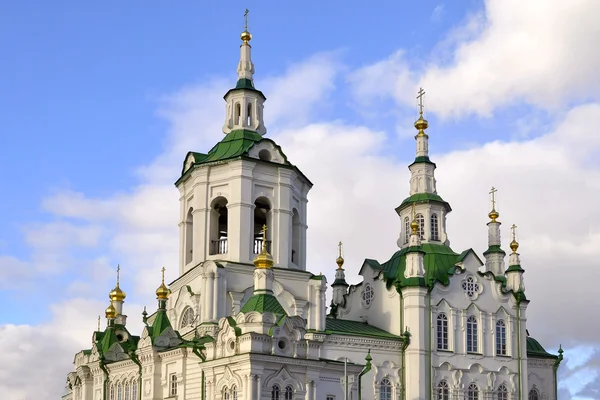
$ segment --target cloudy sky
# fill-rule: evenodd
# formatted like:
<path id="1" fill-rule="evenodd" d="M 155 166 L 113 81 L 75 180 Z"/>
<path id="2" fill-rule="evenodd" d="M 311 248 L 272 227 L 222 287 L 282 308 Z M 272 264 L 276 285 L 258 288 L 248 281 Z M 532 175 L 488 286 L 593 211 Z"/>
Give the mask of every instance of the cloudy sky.
<path id="1" fill-rule="evenodd" d="M 431 158 L 437 163 L 438 193 L 454 207 L 447 224 L 453 249 L 473 248 L 480 254 L 486 249 L 489 188 L 497 186 L 504 247 L 508 248 L 510 224 L 517 223 L 527 287 L 529 332 L 553 353 L 561 343 L 567 357 L 561 368 L 560 399 L 599 399 L 600 343 L 599 297 L 595 295 L 600 255 L 600 72 L 600 3 L 596 0 L 381 1 L 377 2 L 339 1 L 294 3 L 267 1 L 190 2 L 81 2 L 65 0 L 46 4 L 30 1 L 4 2 L 0 16 L 0 184 L 0 302 L 0 393 L 9 400 L 59 398 L 75 352 L 91 346 L 91 335 L 106 305 L 118 262 L 122 267 L 122 286 L 128 294 L 125 308 L 132 331 L 140 332 L 142 306 L 155 307 L 154 293 L 164 264 L 168 280 L 176 279 L 178 194 L 173 185 L 187 150 L 206 151 L 223 137 L 224 93 L 235 83 L 244 8 L 250 8 L 256 86 L 267 95 L 265 116 L 268 136 L 281 144 L 288 157 L 315 183 L 309 199 L 309 270 L 333 277 L 338 240 L 344 241 L 349 281 L 358 282 L 356 273 L 364 257 L 385 261 L 395 252 L 400 223 L 393 209 L 408 195 L 408 165 L 414 156 L 415 93 L 420 86 L 425 87 Z"/>

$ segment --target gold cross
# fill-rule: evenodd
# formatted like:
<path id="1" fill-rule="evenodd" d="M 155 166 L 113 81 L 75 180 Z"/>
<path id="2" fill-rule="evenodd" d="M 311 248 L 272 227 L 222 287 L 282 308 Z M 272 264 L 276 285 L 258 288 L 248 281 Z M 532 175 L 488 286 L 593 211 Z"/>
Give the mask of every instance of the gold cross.
<path id="1" fill-rule="evenodd" d="M 420 87 L 417 98 L 419 101 L 419 110 L 421 116 L 423 113 L 423 97 L 425 93 L 425 91 L 421 88 Z"/>
<path id="2" fill-rule="evenodd" d="M 492 208 L 493 209 L 495 210 L 495 194 L 497 191 L 498 190 L 494 187 L 492 187 L 490 192 L 489 193 L 491 194 Z"/>
<path id="3" fill-rule="evenodd" d="M 266 224 L 262 227 L 261 231 L 260 231 L 263 237 L 263 242 L 266 242 L 266 233 L 268 228 L 267 228 Z"/>
<path id="4" fill-rule="evenodd" d="M 161 271 L 162 275 L 162 282 L 164 285 L 164 274 L 166 270 L 165 267 L 162 267 Z"/>
<path id="5" fill-rule="evenodd" d="M 515 240 L 516 240 L 516 229 L 517 227 L 514 223 L 511 227 L 512 233 L 512 239 Z"/>
<path id="6" fill-rule="evenodd" d="M 413 222 L 414 221 L 416 221 L 416 212 L 415 203 L 412 204 Z"/>
<path id="7" fill-rule="evenodd" d="M 247 32 L 248 26 L 248 15 L 249 11 L 250 10 L 246 9 L 244 14 L 245 20 L 245 29 Z"/>
<path id="8" fill-rule="evenodd" d="M 339 257 L 342 257 L 342 242 L 340 241 L 338 245 L 339 251 Z"/>
<path id="9" fill-rule="evenodd" d="M 97 329 L 98 333 L 100 330 L 101 318 L 102 317 L 98 316 L 98 324 Z"/>
<path id="10" fill-rule="evenodd" d="M 117 279 L 116 283 L 118 287 L 119 286 L 120 270 L 120 266 L 118 263 L 117 272 Z"/>

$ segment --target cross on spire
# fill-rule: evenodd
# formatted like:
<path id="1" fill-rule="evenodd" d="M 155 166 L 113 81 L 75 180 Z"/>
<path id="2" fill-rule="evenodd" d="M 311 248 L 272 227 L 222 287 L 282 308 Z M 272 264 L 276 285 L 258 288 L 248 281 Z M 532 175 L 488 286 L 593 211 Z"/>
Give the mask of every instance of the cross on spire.
<path id="1" fill-rule="evenodd" d="M 117 276 L 116 285 L 119 286 L 120 276 L 120 266 L 118 263 L 117 270 Z"/>
<path id="2" fill-rule="evenodd" d="M 339 257 L 342 257 L 342 245 L 343 245 L 341 241 L 340 241 L 338 245 L 339 251 Z"/>
<path id="3" fill-rule="evenodd" d="M 420 87 L 417 98 L 419 102 L 418 107 L 419 105 L 419 112 L 422 117 L 423 114 L 423 107 L 424 109 L 423 101 L 423 97 L 425 93 L 424 89 Z"/>
<path id="4" fill-rule="evenodd" d="M 97 330 L 99 333 L 101 326 L 101 318 L 99 314 L 97 322 Z"/>
<path id="5" fill-rule="evenodd" d="M 492 187 L 490 192 L 489 192 L 491 195 L 492 209 L 495 210 L 495 202 L 496 204 L 495 198 L 495 194 L 497 191 L 498 190 L 494 187 Z"/>
<path id="6" fill-rule="evenodd" d="M 249 10 L 247 9 L 245 9 L 244 17 L 245 19 L 245 31 L 249 30 L 248 29 L 248 18 Z"/>
<path id="7" fill-rule="evenodd" d="M 162 267 L 161 271 L 162 275 L 162 282 L 164 285 L 164 274 L 166 270 L 165 267 Z"/>
<path id="8" fill-rule="evenodd" d="M 516 230 L 517 226 L 514 224 L 511 226 L 512 236 L 513 241 L 516 241 Z"/>

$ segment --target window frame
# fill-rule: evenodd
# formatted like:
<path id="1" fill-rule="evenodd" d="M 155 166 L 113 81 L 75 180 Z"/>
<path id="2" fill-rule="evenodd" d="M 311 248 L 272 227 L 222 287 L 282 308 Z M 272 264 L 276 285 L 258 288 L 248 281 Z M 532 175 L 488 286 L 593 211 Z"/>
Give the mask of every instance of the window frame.
<path id="1" fill-rule="evenodd" d="M 507 325 L 504 319 L 497 319 L 495 326 L 495 336 L 496 334 L 495 342 L 496 356 L 508 356 L 507 335 L 506 336 L 507 330 Z"/>
<path id="2" fill-rule="evenodd" d="M 436 345 L 438 350 L 448 351 L 450 350 L 449 341 L 449 318 L 445 312 L 440 312 L 436 318 L 436 337 L 437 341 Z"/>
<path id="3" fill-rule="evenodd" d="M 478 320 L 475 315 L 468 315 L 466 323 L 466 352 L 474 354 L 480 354 L 479 347 L 479 337 Z"/>
<path id="4" fill-rule="evenodd" d="M 431 239 L 429 240 L 436 241 L 440 241 L 439 228 L 439 219 L 437 213 L 432 213 L 430 217 L 430 231 Z"/>
<path id="5" fill-rule="evenodd" d="M 172 396 L 177 396 L 178 392 L 178 381 L 177 374 L 172 372 L 169 376 L 169 396 L 174 397 Z"/>
<path id="6" fill-rule="evenodd" d="M 436 387 L 436 400 L 449 400 L 450 398 L 450 388 L 446 380 L 445 379 L 440 381 Z"/>
<path id="7" fill-rule="evenodd" d="M 480 400 L 480 391 L 478 385 L 473 382 L 468 385 L 466 396 L 466 400 Z"/>
<path id="8" fill-rule="evenodd" d="M 380 381 L 379 388 L 379 399 L 382 400 L 392 400 L 393 398 L 393 386 L 389 378 L 385 377 Z M 386 397 L 383 396 L 385 395 Z"/>

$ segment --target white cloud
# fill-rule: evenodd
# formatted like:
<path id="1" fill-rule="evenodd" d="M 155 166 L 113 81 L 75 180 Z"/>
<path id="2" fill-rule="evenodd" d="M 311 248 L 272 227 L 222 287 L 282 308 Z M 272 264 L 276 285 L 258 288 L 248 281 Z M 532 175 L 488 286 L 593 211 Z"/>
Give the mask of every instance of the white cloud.
<path id="1" fill-rule="evenodd" d="M 498 108 L 523 102 L 554 111 L 573 102 L 579 102 L 597 98 L 600 91 L 600 79 L 597 72 L 600 68 L 600 54 L 597 50 L 597 44 L 600 39 L 600 27 L 595 16 L 600 15 L 600 2 L 593 0 L 558 0 L 554 1 L 536 0 L 524 2 L 517 0 L 486 0 L 484 12 L 469 17 L 462 27 L 453 31 L 444 43 L 450 48 L 436 47 L 427 66 L 412 66 L 411 71 L 405 71 L 407 62 L 404 58 L 384 62 L 385 71 L 381 71 L 382 63 L 361 69 L 361 74 L 352 79 L 366 82 L 373 81 L 378 82 L 378 76 L 398 74 L 396 87 L 389 85 L 383 92 L 395 97 L 401 104 L 414 105 L 413 94 L 420 85 L 427 89 L 430 110 L 442 116 L 460 116 L 470 113 L 489 116 Z M 364 84 L 357 89 L 356 97 L 364 100 L 365 96 L 381 96 L 381 85 L 375 83 L 370 91 Z M 405 88 L 405 75 L 419 75 L 418 84 L 412 85 L 412 90 L 398 91 L 398 87 Z M 441 60 L 437 52 L 444 55 Z"/>

